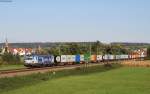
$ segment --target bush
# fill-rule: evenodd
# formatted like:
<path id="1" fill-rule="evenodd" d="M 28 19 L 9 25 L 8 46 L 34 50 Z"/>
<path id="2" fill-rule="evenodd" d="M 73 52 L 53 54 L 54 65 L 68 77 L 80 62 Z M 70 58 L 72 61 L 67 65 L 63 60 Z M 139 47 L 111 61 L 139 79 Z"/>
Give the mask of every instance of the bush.
<path id="1" fill-rule="evenodd" d="M 17 64 L 21 63 L 21 59 L 19 55 L 14 55 L 10 53 L 5 53 L 5 54 L 1 56 L 2 62 L 5 64 Z"/>

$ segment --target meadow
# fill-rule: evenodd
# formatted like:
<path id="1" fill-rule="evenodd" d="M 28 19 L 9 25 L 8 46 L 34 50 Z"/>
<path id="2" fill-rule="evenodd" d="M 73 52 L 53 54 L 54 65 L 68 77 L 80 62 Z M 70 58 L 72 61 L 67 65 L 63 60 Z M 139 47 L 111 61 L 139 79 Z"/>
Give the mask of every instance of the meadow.
<path id="1" fill-rule="evenodd" d="M 26 67 L 22 64 L 18 64 L 14 65 L 16 64 L 12 65 L 6 64 L 4 65 L 0 65 L 0 71 L 2 70 L 6 70 L 19 69 L 24 68 Z"/>
<path id="2" fill-rule="evenodd" d="M 149 94 L 150 92 L 150 68 L 146 67 L 123 67 L 119 65 L 112 65 L 111 67 L 109 66 L 100 66 L 88 68 L 78 68 L 75 70 L 66 70 L 59 72 L 53 73 L 37 74 L 26 76 L 10 78 L 6 78 L 0 79 L 0 90 L 1 94 Z"/>

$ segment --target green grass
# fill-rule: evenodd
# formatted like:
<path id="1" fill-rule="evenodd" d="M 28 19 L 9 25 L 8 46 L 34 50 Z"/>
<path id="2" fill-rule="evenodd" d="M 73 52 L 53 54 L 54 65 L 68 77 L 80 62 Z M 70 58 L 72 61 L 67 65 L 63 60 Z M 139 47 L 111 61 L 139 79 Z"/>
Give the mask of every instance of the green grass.
<path id="1" fill-rule="evenodd" d="M 19 80 L 15 80 L 14 85 L 10 85 L 8 86 L 12 86 L 12 88 L 4 88 L 1 90 L 1 94 L 149 94 L 150 92 L 150 68 L 138 67 L 119 67 L 121 68 L 113 67 L 113 71 L 111 67 L 106 69 L 103 67 L 94 67 L 89 69 L 85 72 L 81 69 L 73 70 L 69 71 L 57 72 L 54 77 L 49 72 L 49 76 L 47 72 L 47 74 L 31 75 L 27 77 L 17 77 L 14 79 L 21 79 Z M 11 80 L 15 78 L 8 78 L 11 84 Z M 31 81 L 35 79 L 35 83 Z M 8 81 L 8 80 L 5 80 L 5 84 Z M 2 82 L 0 86 L 1 89 L 2 87 Z M 19 83 L 21 83 L 24 85 L 20 85 Z M 0 82 L 4 80 L 5 79 L 1 80 L 0 81 Z M 16 84 L 19 84 L 18 87 Z M 24 80 L 23 82 L 23 78 L 25 78 Z M 39 83 L 36 82 L 39 81 Z M 26 81 L 28 80 L 29 82 Z"/>
<path id="2" fill-rule="evenodd" d="M 34 74 L 26 76 L 18 77 L 8 78 L 4 78 L 0 79 L 0 92 L 3 92 L 12 90 L 20 88 L 26 86 L 35 85 L 35 84 L 49 80 L 54 80 L 58 78 L 70 76 L 74 76 L 85 75 L 93 73 L 100 72 L 108 71 L 108 70 L 120 67 L 120 65 L 114 65 L 111 67 L 97 66 L 93 67 L 89 67 L 85 69 L 85 67 L 78 68 L 70 70 L 65 70 L 57 72 L 55 75 L 51 72 L 46 73 L 42 74 L 38 73 L 40 74 Z"/>
<path id="3" fill-rule="evenodd" d="M 0 70 L 6 70 L 17 69 L 24 68 L 24 65 L 0 65 Z"/>

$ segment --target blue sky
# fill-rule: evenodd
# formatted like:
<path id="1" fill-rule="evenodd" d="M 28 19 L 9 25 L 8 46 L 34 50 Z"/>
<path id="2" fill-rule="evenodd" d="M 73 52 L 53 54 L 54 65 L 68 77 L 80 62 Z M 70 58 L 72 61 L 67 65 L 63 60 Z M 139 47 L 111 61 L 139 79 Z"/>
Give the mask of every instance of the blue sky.
<path id="1" fill-rule="evenodd" d="M 150 31 L 150 0 L 12 0 L 12 2 L 0 2 L 0 42 L 4 41 L 7 35 L 9 42 L 45 42 L 66 41 L 94 41 L 99 40 L 103 42 L 150 42 L 150 37 L 149 39 Z"/>

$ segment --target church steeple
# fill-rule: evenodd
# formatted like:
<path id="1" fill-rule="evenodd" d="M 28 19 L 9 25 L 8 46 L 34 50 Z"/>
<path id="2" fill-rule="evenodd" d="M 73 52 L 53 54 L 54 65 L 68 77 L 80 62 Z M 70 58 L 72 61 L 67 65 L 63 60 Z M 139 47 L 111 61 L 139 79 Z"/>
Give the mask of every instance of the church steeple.
<path id="1" fill-rule="evenodd" d="M 8 39 L 6 37 L 5 43 L 5 47 L 8 47 Z"/>
<path id="2" fill-rule="evenodd" d="M 6 37 L 5 44 L 5 52 L 9 52 L 9 50 L 8 39 Z"/>
<path id="3" fill-rule="evenodd" d="M 38 54 L 42 53 L 41 52 L 41 47 L 42 46 L 38 45 Z"/>

